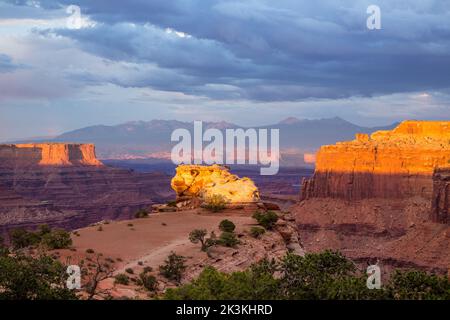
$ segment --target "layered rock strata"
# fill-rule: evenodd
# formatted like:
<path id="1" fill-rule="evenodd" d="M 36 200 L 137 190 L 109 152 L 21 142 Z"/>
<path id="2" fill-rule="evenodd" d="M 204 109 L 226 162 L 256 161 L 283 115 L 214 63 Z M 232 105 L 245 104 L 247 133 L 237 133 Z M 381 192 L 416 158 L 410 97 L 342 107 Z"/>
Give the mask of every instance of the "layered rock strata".
<path id="1" fill-rule="evenodd" d="M 392 131 L 378 131 L 369 136 L 365 134 L 357 134 L 355 140 L 321 147 L 317 155 L 316 170 L 312 179 L 305 179 L 302 184 L 301 200 L 319 197 L 338 198 L 351 201 L 372 198 L 385 198 L 402 199 L 414 196 L 421 196 L 430 200 L 433 193 L 433 185 L 432 176 L 435 169 L 449 164 L 450 158 L 450 122 L 444 121 L 405 121 Z"/>
<path id="2" fill-rule="evenodd" d="M 169 184 L 170 177 L 164 174 L 154 173 L 136 173 L 132 171 L 104 166 L 95 156 L 95 149 L 93 145 L 63 144 L 37 145 L 0 145 L 0 231 L 20 226 L 31 227 L 44 223 L 71 228 L 80 227 L 104 219 L 119 219 L 132 217 L 138 209 L 150 207 L 154 203 L 165 201 L 173 197 L 170 191 L 160 187 Z"/>
<path id="3" fill-rule="evenodd" d="M 355 140 L 322 147 L 318 153 L 315 173 L 311 179 L 305 179 L 302 184 L 301 202 L 293 207 L 301 237 L 306 251 L 320 251 L 326 249 L 336 249 L 362 264 L 380 262 L 385 271 L 392 267 L 410 267 L 421 268 L 445 274 L 450 266 L 450 229 L 448 224 L 448 217 L 450 173 L 448 169 L 450 157 L 450 121 L 405 121 L 392 131 L 378 131 L 369 136 L 363 134 L 357 135 Z"/>

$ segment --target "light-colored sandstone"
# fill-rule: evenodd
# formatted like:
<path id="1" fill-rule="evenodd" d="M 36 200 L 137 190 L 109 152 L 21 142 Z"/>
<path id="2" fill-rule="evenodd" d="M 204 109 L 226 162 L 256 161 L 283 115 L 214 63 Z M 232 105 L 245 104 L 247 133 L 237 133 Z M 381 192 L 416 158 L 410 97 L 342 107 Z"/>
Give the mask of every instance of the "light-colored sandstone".
<path id="1" fill-rule="evenodd" d="M 178 198 L 197 198 L 205 200 L 215 195 L 221 195 L 230 203 L 241 203 L 255 202 L 259 200 L 259 193 L 258 189 L 250 178 L 241 178 L 229 172 L 228 168 L 224 166 L 214 165 L 210 166 L 192 165 L 179 165 L 176 170 L 176 174 L 171 182 L 171 186 L 176 193 Z"/>

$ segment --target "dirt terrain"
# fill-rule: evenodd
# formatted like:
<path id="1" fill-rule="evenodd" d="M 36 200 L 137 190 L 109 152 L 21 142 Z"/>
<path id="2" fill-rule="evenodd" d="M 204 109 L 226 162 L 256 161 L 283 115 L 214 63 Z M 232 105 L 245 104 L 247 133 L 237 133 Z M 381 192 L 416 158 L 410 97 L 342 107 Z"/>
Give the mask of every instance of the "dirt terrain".
<path id="1" fill-rule="evenodd" d="M 160 291 L 175 285 L 158 274 L 158 268 L 171 252 L 184 256 L 186 260 L 187 270 L 183 278 L 183 282 L 189 281 L 200 273 L 206 265 L 211 265 L 222 271 L 230 272 L 242 270 L 265 257 L 272 258 L 282 257 L 287 251 L 286 242 L 278 231 L 267 232 L 259 239 L 255 239 L 249 235 L 248 230 L 257 223 L 248 213 L 244 214 L 238 210 L 230 210 L 220 213 L 211 213 L 202 209 L 195 210 L 152 214 L 147 218 L 101 223 L 77 230 L 72 234 L 73 246 L 72 250 L 58 250 L 54 252 L 62 261 L 74 264 L 79 264 L 81 260 L 87 260 L 98 254 L 112 261 L 114 270 L 112 276 L 101 282 L 100 288 L 107 291 L 112 297 L 143 298 L 148 297 L 148 292 L 137 286 L 132 282 L 128 286 L 115 284 L 113 276 L 123 273 L 129 268 L 133 269 L 133 275 L 129 274 L 130 278 L 135 278 L 146 267 L 152 267 L 152 274 L 158 278 Z M 241 243 L 235 248 L 229 248 L 217 246 L 210 250 L 210 257 L 200 250 L 200 245 L 191 243 L 189 239 L 189 233 L 195 229 L 205 229 L 209 232 L 214 231 L 216 235 L 220 235 L 219 224 L 223 219 L 229 219 L 237 226 L 235 231 Z M 280 222 L 280 228 L 283 228 L 284 222 Z"/>

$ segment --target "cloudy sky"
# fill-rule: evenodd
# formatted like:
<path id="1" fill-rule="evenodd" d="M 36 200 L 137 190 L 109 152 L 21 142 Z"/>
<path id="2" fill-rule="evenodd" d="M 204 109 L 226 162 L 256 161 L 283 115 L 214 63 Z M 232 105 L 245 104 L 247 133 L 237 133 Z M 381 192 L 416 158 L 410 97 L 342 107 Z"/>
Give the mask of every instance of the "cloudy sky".
<path id="1" fill-rule="evenodd" d="M 382 125 L 406 119 L 450 119 L 450 4 L 448 0 L 250 0 L 244 1 L 206 0 L 46 0 L 40 1 L 0 0 L 0 140 L 51 135 L 94 124 L 114 124 L 134 120 L 163 119 L 229 121 L 242 125 L 256 125 L 273 123 L 289 116 L 301 118 L 325 118 L 338 116 L 361 125 Z M 381 8 L 381 30 L 369 30 L 366 25 L 367 7 L 373 3 Z M 70 5 L 77 5 L 81 11 L 80 20 L 73 15 Z"/>

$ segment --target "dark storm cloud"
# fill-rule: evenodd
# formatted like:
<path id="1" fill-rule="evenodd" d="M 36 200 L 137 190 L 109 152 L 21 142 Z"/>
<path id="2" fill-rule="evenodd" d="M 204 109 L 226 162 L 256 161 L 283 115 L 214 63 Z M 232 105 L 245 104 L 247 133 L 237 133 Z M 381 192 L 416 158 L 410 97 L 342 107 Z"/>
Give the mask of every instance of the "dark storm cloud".
<path id="1" fill-rule="evenodd" d="M 356 0 L 294 1 L 210 1 L 194 0 L 154 1 L 134 0 L 129 1 L 45 0 L 40 2 L 41 7 L 51 9 L 60 8 L 70 4 L 80 5 L 83 14 L 98 22 L 95 27 L 76 30 L 63 29 L 51 31 L 75 40 L 83 50 L 114 61 L 156 65 L 158 69 L 147 75 L 137 74 L 135 78 L 111 77 L 110 81 L 123 86 L 149 86 L 163 90 L 176 91 L 222 99 L 247 99 L 261 101 L 291 101 L 308 98 L 337 98 L 429 90 L 440 90 L 450 87 L 450 65 L 450 6 L 446 0 L 376 1 L 382 11 L 382 30 L 370 31 L 366 29 L 366 9 L 373 1 Z M 181 37 L 174 33 L 165 32 L 167 28 L 182 32 L 192 37 Z M 108 81 L 104 76 L 101 81 Z"/>

